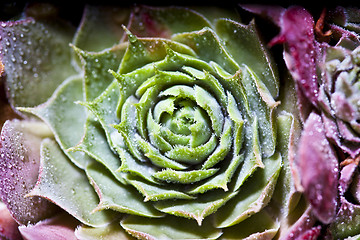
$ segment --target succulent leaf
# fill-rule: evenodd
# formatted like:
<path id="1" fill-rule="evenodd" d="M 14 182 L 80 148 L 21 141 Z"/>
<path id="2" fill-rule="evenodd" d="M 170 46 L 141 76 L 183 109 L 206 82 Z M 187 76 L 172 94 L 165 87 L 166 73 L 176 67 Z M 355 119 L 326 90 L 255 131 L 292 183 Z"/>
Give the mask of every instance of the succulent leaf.
<path id="1" fill-rule="evenodd" d="M 88 179 L 81 169 L 72 164 L 66 156 L 61 150 L 57 143 L 50 139 L 44 139 L 41 144 L 41 152 L 40 173 L 39 178 L 34 188 L 26 196 L 38 196 L 48 199 L 65 210 L 81 222 L 91 226 L 100 226 L 104 225 L 113 219 L 117 215 L 113 212 L 109 211 L 92 212 L 98 206 L 98 196 L 90 184 Z"/>
<path id="2" fill-rule="evenodd" d="M 37 223 L 33 225 L 24 226 L 20 226 L 19 229 L 23 238 L 28 239 L 37 239 L 50 238 L 56 240 L 67 239 L 71 240 L 75 240 L 76 238 L 74 231 L 79 222 L 66 213 L 62 213 L 61 215 L 56 216 Z"/>
<path id="3" fill-rule="evenodd" d="M 211 221 L 206 221 L 200 227 L 193 221 L 182 219 L 181 224 L 179 224 L 178 218 L 169 215 L 163 218 L 155 219 L 150 221 L 146 218 L 142 218 L 135 216 L 131 216 L 121 221 L 121 226 L 129 233 L 133 236 L 137 238 L 154 239 L 218 239 L 222 233 L 220 229 L 217 229 L 212 226 Z"/>
<path id="4" fill-rule="evenodd" d="M 280 89 L 277 71 L 269 53 L 261 39 L 253 21 L 248 26 L 234 21 L 239 19 L 231 13 L 223 10 L 199 13 L 187 8 L 137 6 L 131 9 L 86 6 L 80 25 L 68 50 L 71 54 L 63 69 L 71 68 L 70 76 L 61 75 L 62 81 L 56 83 L 57 89 L 50 89 L 52 94 L 29 105 L 17 103 L 17 110 L 35 117 L 48 126 L 51 134 L 37 138 L 33 147 L 40 160 L 40 169 L 37 182 L 30 185 L 25 197 L 40 197 L 54 203 L 67 212 L 81 224 L 74 233 L 78 239 L 117 238 L 130 239 L 130 235 L 140 239 L 219 239 L 224 232 L 224 239 L 234 238 L 233 230 L 240 231 L 235 238 L 274 238 L 285 215 L 289 213 L 293 194 L 290 181 L 284 181 L 289 175 L 289 157 L 294 119 L 278 101 Z M 33 228 L 39 234 L 48 227 L 37 224 Z M 25 237 L 31 230 L 32 226 L 22 228 Z M 277 187 L 278 178 L 287 185 Z M 26 74 L 19 72 L 19 78 L 27 78 Z M 217 18 L 221 15 L 234 19 Z M 7 49 L 5 39 L 2 46 Z M 7 152 L 13 145 L 5 147 Z"/>
<path id="5" fill-rule="evenodd" d="M 71 51 L 68 46 L 71 41 L 75 31 L 74 27 L 60 19 L 53 18 L 46 21 L 36 20 L 30 17 L 21 20 L 4 22 L 1 23 L 0 33 L 1 39 L 1 60 L 6 72 L 6 90 L 8 93 L 10 104 L 15 107 L 32 107 L 42 103 L 48 99 L 59 84 L 60 84 L 68 77 L 76 73 L 71 64 Z"/>
<path id="6" fill-rule="evenodd" d="M 38 178 L 38 174 L 40 165 L 40 149 L 41 141 L 45 138 L 52 137 L 52 133 L 48 127 L 42 122 L 32 121 L 9 120 L 4 125 L 1 132 L 1 143 L 0 147 L 1 161 L 0 165 L 1 173 L 1 183 L 0 187 L 1 199 L 7 206 L 13 218 L 20 224 L 34 223 L 50 216 L 59 210 L 59 209 L 45 199 L 37 197 L 23 197 L 30 192 L 35 185 Z"/>

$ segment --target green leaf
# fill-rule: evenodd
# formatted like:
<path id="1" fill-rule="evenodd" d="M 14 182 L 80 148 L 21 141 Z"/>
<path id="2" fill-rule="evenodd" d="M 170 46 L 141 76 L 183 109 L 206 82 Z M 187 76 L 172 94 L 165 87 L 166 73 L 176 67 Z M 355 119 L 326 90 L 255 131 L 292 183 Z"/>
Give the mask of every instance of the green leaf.
<path id="1" fill-rule="evenodd" d="M 159 37 L 170 38 L 172 34 L 193 31 L 202 29 L 203 27 L 210 26 L 210 24 L 203 16 L 196 12 L 192 10 L 187 8 L 175 7 L 161 7 L 163 8 L 155 7 L 143 6 L 136 9 L 133 13 L 130 23 L 129 29 L 137 35 L 143 37 Z"/>
<path id="2" fill-rule="evenodd" d="M 157 179 L 163 181 L 170 183 L 169 182 L 185 184 L 194 183 L 200 181 L 209 177 L 215 174 L 218 170 L 218 169 L 195 170 L 189 171 L 177 171 L 170 169 L 165 169 L 154 174 L 153 176 Z"/>
<path id="3" fill-rule="evenodd" d="M 271 198 L 282 166 L 282 157 L 278 153 L 273 156 L 264 160 L 265 168 L 258 169 L 248 180 L 244 185 L 242 185 L 237 196 L 227 203 L 227 205 L 222 208 L 222 211 L 216 214 L 216 226 L 222 228 L 234 225 L 242 221 L 261 210 L 267 205 Z"/>
<path id="4" fill-rule="evenodd" d="M 49 100 L 45 103 L 33 108 L 17 108 L 21 111 L 32 113 L 47 123 L 50 128 L 53 132 L 56 140 L 65 153 L 78 167 L 83 168 L 89 160 L 89 157 L 83 153 L 79 152 L 68 152 L 67 149 L 72 147 L 79 143 L 83 136 L 85 130 L 84 127 L 87 117 L 86 113 L 86 109 L 82 106 L 75 104 L 76 101 L 82 100 L 83 95 L 82 84 L 82 78 L 79 76 L 74 76 L 69 78 L 60 85 Z"/>
<path id="5" fill-rule="evenodd" d="M 145 197 L 144 201 L 158 201 L 170 199 L 194 199 L 194 197 L 187 194 L 183 192 L 179 186 L 162 184 L 158 182 L 153 183 L 142 179 L 136 176 L 132 175 L 127 175 L 126 180 L 131 184 Z"/>
<path id="6" fill-rule="evenodd" d="M 130 32 L 127 32 L 129 40 L 129 45 L 126 51 L 120 66 L 119 73 L 124 74 L 129 73 L 145 66 L 164 59 L 169 53 L 169 51 L 174 51 L 185 54 L 191 56 L 197 56 L 192 49 L 186 45 L 165 39 L 159 38 L 138 38 Z"/>
<path id="7" fill-rule="evenodd" d="M 90 184 L 85 172 L 72 164 L 56 143 L 52 140 L 48 139 L 44 139 L 41 146 L 41 162 L 39 179 L 34 188 L 27 196 L 39 196 L 47 199 L 53 202 L 62 208 L 81 222 L 90 226 L 100 226 L 106 224 L 114 218 L 115 213 L 110 211 L 104 211 L 93 213 L 93 210 L 97 207 L 99 200 L 96 193 Z"/>
<path id="8" fill-rule="evenodd" d="M 122 24 L 126 25 L 129 19 L 130 12 L 130 8 L 126 8 L 111 6 L 96 6 L 86 5 L 84 11 L 80 25 L 78 29 L 74 38 L 73 43 L 76 47 L 80 48 L 86 51 L 90 51 L 95 52 L 101 51 L 106 48 L 110 48 L 119 43 L 124 33 L 122 26 Z"/>
<path id="9" fill-rule="evenodd" d="M 232 184 L 234 185 L 234 190 L 238 190 L 247 179 L 255 172 L 257 168 L 265 168 L 264 164 L 262 161 L 262 157 L 260 153 L 260 146 L 258 132 L 258 127 L 257 118 L 255 118 L 251 124 L 244 127 L 246 136 L 248 142 L 248 146 L 245 150 L 244 157 L 244 162 L 241 167 L 237 168 L 240 169 L 235 173 L 235 178 Z"/>
<path id="10" fill-rule="evenodd" d="M 100 199 L 100 204 L 93 210 L 96 212 L 100 211 L 101 212 L 106 209 L 111 209 L 115 211 L 135 215 L 150 217 L 159 217 L 163 215 L 154 208 L 153 208 L 152 204 L 144 202 L 141 195 L 130 185 L 125 185 L 115 179 L 109 171 L 101 164 L 96 162 L 92 162 L 92 163 L 88 165 L 86 169 L 86 173 L 91 183 L 94 187 Z"/>
<path id="11" fill-rule="evenodd" d="M 213 177 L 204 182 L 202 182 L 199 184 L 194 184 L 194 187 L 189 189 L 188 193 L 191 194 L 196 194 L 201 193 L 201 194 L 207 191 L 215 189 L 223 189 L 223 190 L 228 192 L 229 188 L 228 184 L 231 183 L 232 178 L 242 162 L 244 161 L 244 156 L 243 154 L 241 155 L 236 155 L 234 156 L 230 159 L 226 159 L 222 160 L 222 164 L 220 169 L 217 174 Z"/>
<path id="12" fill-rule="evenodd" d="M 118 172 L 130 173 L 133 175 L 139 176 L 145 179 L 149 182 L 151 182 L 155 183 L 155 181 L 152 176 L 155 172 L 156 172 L 157 168 L 148 164 L 144 162 L 139 161 L 132 156 L 125 148 L 118 148 L 119 155 L 121 159 L 121 165 L 119 169 L 118 168 Z"/>
<path id="13" fill-rule="evenodd" d="M 109 224 L 109 225 L 102 227 L 97 227 L 95 228 L 84 225 L 79 226 L 75 231 L 75 236 L 80 240 L 97 240 L 101 239 L 112 240 L 133 240 L 135 239 L 125 232 L 125 231 L 120 225 L 119 221 L 114 220 L 114 222 Z"/>
<path id="14" fill-rule="evenodd" d="M 215 165 L 219 162 L 226 158 L 227 154 L 230 152 L 232 145 L 231 146 L 232 134 L 232 129 L 231 122 L 228 117 L 227 119 L 226 117 L 225 122 L 225 123 L 223 127 L 223 131 L 221 136 L 217 147 L 216 148 L 203 164 L 201 169 L 207 169 L 214 166 Z"/>
<path id="15" fill-rule="evenodd" d="M 206 221 L 200 227 L 193 221 L 185 219 L 180 219 L 177 217 L 167 216 L 163 218 L 155 219 L 151 219 L 143 218 L 135 216 L 130 216 L 120 222 L 121 226 L 130 234 L 138 238 L 149 239 L 200 239 L 218 239 L 222 233 L 220 229 L 214 228 L 211 221 Z"/>
<path id="16" fill-rule="evenodd" d="M 113 175 L 120 181 L 123 181 L 121 176 L 117 170 L 120 166 L 121 161 L 119 156 L 114 153 L 111 149 L 107 140 L 104 130 L 99 122 L 94 119 L 92 114 L 89 114 L 85 126 L 85 133 L 80 143 L 73 147 L 68 150 L 71 151 L 81 151 L 85 153 L 97 161 L 103 164 L 106 168 L 110 170 Z"/>
<path id="17" fill-rule="evenodd" d="M 234 21 L 226 19 L 221 19 L 217 21 L 216 28 L 216 32 L 223 41 L 226 49 L 240 66 L 244 64 L 250 67 L 265 85 L 273 97 L 276 98 L 279 92 L 279 83 L 277 70 L 276 66 L 264 44 L 260 39 L 253 20 L 249 25 L 243 25 Z"/>
<path id="18" fill-rule="evenodd" d="M 224 233 L 221 237 L 222 240 L 233 239 L 244 239 L 248 240 L 263 239 L 273 239 L 277 233 L 280 225 L 277 221 L 270 216 L 270 214 L 263 210 L 238 224 L 234 226 L 224 229 Z"/>
<path id="19" fill-rule="evenodd" d="M 259 129 L 259 136 L 261 151 L 264 156 L 268 157 L 274 154 L 275 150 L 276 142 L 276 126 L 273 120 L 273 109 L 278 105 L 274 103 L 269 106 L 269 101 L 265 101 L 263 97 L 261 89 L 259 89 L 259 81 L 258 77 L 249 66 L 245 66 L 242 72 L 242 80 L 245 88 L 246 94 L 252 114 L 258 119 Z"/>
<path id="20" fill-rule="evenodd" d="M 224 69 L 228 72 L 233 75 L 239 69 L 239 65 L 235 62 L 224 47 L 216 33 L 212 29 L 208 28 L 204 28 L 199 31 L 180 33 L 172 37 L 172 40 L 185 44 L 193 48 L 194 52 L 198 55 L 198 58 L 206 62 L 216 62 Z"/>
<path id="21" fill-rule="evenodd" d="M 123 143 L 121 135 L 113 126 L 113 125 L 118 123 L 119 121 L 117 109 L 120 96 L 120 92 L 118 83 L 115 79 L 106 89 L 101 95 L 94 100 L 90 102 L 80 102 L 80 104 L 86 106 L 94 115 L 96 120 L 100 122 L 102 127 L 104 130 L 111 149 L 115 150 L 119 147 L 123 146 Z"/>
<path id="22" fill-rule="evenodd" d="M 116 71 L 118 70 L 121 60 L 125 52 L 126 44 L 116 45 L 109 49 L 104 50 L 100 52 L 89 52 L 81 49 L 73 45 L 75 51 L 81 59 L 82 70 L 84 71 L 84 85 L 85 101 L 92 101 L 97 97 L 111 84 L 115 77 L 110 73 L 109 74 L 109 69 Z"/>
<path id="23" fill-rule="evenodd" d="M 199 226 L 201 226 L 204 218 L 215 212 L 220 208 L 219 214 L 222 214 L 224 205 L 231 199 L 236 196 L 237 192 L 225 192 L 222 190 L 215 190 L 199 196 L 195 199 L 191 200 L 171 200 L 158 202 L 154 204 L 157 209 L 168 214 L 174 215 L 180 217 L 186 218 L 190 218 L 196 220 Z"/>
<path id="24" fill-rule="evenodd" d="M 14 22 L 10 21 L 2 24 L 0 35 L 2 39 L 1 44 L 1 48 L 2 56 L 1 60 L 5 67 L 6 76 L 5 80 L 6 82 L 9 100 L 12 106 L 19 107 L 19 106 L 32 107 L 44 102 L 49 98 L 59 84 L 60 84 L 68 77 L 76 73 L 71 63 L 72 58 L 71 49 L 68 45 L 71 41 L 75 30 L 70 24 L 56 17 L 50 18 L 35 20 L 31 18 L 22 19 Z"/>

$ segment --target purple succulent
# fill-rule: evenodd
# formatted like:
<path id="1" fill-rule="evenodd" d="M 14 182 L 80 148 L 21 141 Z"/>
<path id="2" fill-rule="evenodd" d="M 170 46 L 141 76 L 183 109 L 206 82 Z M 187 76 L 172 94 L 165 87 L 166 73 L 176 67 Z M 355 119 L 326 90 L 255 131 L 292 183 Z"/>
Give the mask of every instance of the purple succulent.
<path id="1" fill-rule="evenodd" d="M 267 16 L 280 28 L 280 34 L 271 41 L 270 45 L 284 43 L 284 60 L 295 82 L 299 113 L 304 126 L 301 135 L 293 167 L 293 175 L 297 180 L 297 189 L 304 193 L 310 205 L 311 212 L 321 223 L 325 237 L 343 238 L 351 236 L 355 239 L 360 232 L 358 227 L 360 219 L 359 211 L 360 205 L 358 194 L 360 190 L 358 182 L 359 168 L 358 168 L 360 148 L 360 94 L 359 61 L 360 57 L 359 30 L 359 9 L 338 7 L 330 10 L 323 10 L 316 23 L 310 12 L 299 6 L 293 6 L 286 9 L 279 7 L 275 7 L 265 11 L 263 6 L 243 6 L 249 11 Z"/>

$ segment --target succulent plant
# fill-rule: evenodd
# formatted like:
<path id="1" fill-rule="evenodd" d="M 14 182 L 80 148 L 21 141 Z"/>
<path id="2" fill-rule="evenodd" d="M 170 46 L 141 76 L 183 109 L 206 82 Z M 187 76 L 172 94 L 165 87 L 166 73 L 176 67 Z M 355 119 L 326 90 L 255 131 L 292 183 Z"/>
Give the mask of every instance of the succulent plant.
<path id="1" fill-rule="evenodd" d="M 254 20 L 247 25 L 242 24 L 235 14 L 225 9 L 200 8 L 196 11 L 187 8 L 138 6 L 132 9 L 87 6 L 78 29 L 59 20 L 51 6 L 45 5 L 50 11 L 41 11 L 44 6 L 29 7 L 20 19 L 1 23 L 1 55 L 5 73 L 3 79 L 9 103 L 18 115 L 17 119 L 7 120 L 1 130 L 0 194 L 11 215 L 19 225 L 20 232 L 25 239 L 36 239 L 45 234 L 61 234 L 68 239 L 127 238 L 131 235 L 140 239 L 207 239 L 272 238 L 283 235 L 291 223 L 286 220 L 299 198 L 294 192 L 289 163 L 289 148 L 293 147 L 294 115 L 285 111 L 291 103 L 279 100 L 292 89 L 280 88 L 277 70 L 268 51 L 259 37 Z"/>
<path id="2" fill-rule="evenodd" d="M 359 79 L 359 59 L 360 55 L 359 28 L 359 9 L 338 7 L 322 11 L 316 23 L 310 12 L 300 6 L 294 6 L 287 9 L 276 7 L 266 11 L 261 7 L 250 6 L 248 10 L 255 13 L 264 14 L 272 19 L 281 29 L 280 34 L 271 41 L 270 45 L 278 43 L 284 43 L 284 57 L 287 67 L 296 83 L 297 98 L 301 118 L 304 126 L 299 143 L 293 171 L 298 190 L 304 193 L 310 205 L 311 213 L 320 223 L 313 227 L 314 231 L 321 229 L 325 239 L 358 239 L 360 232 L 358 227 L 360 206 L 359 197 L 359 156 L 360 152 L 359 123 L 360 118 Z M 322 233 L 318 231 L 314 234 L 318 236 Z"/>

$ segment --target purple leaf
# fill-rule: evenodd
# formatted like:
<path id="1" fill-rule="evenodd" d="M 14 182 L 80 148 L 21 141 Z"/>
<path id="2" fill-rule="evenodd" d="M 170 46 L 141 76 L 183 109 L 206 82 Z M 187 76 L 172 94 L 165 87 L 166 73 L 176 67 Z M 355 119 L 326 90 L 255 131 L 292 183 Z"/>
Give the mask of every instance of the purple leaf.
<path id="1" fill-rule="evenodd" d="M 76 240 L 75 233 L 75 229 L 79 224 L 79 222 L 71 216 L 67 214 L 63 213 L 54 217 L 37 223 L 38 224 L 25 226 L 20 226 L 19 229 L 22 235 L 25 240 L 37 240 L 41 239 L 62 240 Z"/>
<path id="2" fill-rule="evenodd" d="M 334 218 L 336 213 L 338 190 L 338 161 L 333 149 L 328 140 L 326 139 L 324 126 L 321 117 L 315 113 L 311 113 L 305 123 L 303 132 L 300 139 L 298 155 L 296 160 L 296 164 L 299 170 L 301 179 L 301 183 L 304 189 L 305 195 L 313 208 L 313 212 L 318 219 L 324 223 L 330 223 Z"/>
<path id="3" fill-rule="evenodd" d="M 0 239 L 15 240 L 21 239 L 21 237 L 20 233 L 18 229 L 18 224 L 12 217 L 10 213 L 4 204 L 1 204 L 0 207 Z"/>
<path id="4" fill-rule="evenodd" d="M 287 234 L 282 237 L 281 240 L 291 240 L 304 239 L 300 237 L 307 233 L 307 232 L 311 230 L 316 222 L 316 217 L 312 214 L 311 210 L 312 211 L 311 207 L 308 207 L 304 213 L 301 216 L 291 227 L 288 231 Z"/>
<path id="5" fill-rule="evenodd" d="M 343 168 L 341 171 L 341 173 L 339 181 L 339 194 L 343 196 L 349 187 L 353 179 L 354 174 L 358 167 L 356 163 L 352 163 L 343 167 Z"/>
<path id="6" fill-rule="evenodd" d="M 318 226 L 314 227 L 308 230 L 301 235 L 296 239 L 300 240 L 314 240 L 318 239 L 319 235 L 320 237 L 321 230 L 321 226 Z"/>
<path id="7" fill-rule="evenodd" d="M 5 123 L 1 131 L 0 152 L 0 194 L 1 200 L 5 203 L 14 219 L 21 224 L 26 224 L 29 222 L 36 222 L 50 216 L 59 209 L 46 200 L 38 197 L 31 197 L 25 198 L 24 196 L 32 190 L 38 178 L 40 155 L 40 143 L 45 136 L 49 136 L 48 129 L 42 122 L 12 120 Z"/>
<path id="8" fill-rule="evenodd" d="M 314 34 L 314 21 L 310 13 L 303 8 L 294 6 L 285 10 L 281 16 L 280 21 L 281 33 L 268 44 L 273 45 L 279 43 L 285 43 L 286 47 L 286 51 L 288 54 L 285 60 L 288 68 L 300 89 L 315 107 L 317 105 L 318 91 L 318 87 L 316 69 L 317 49 Z"/>

